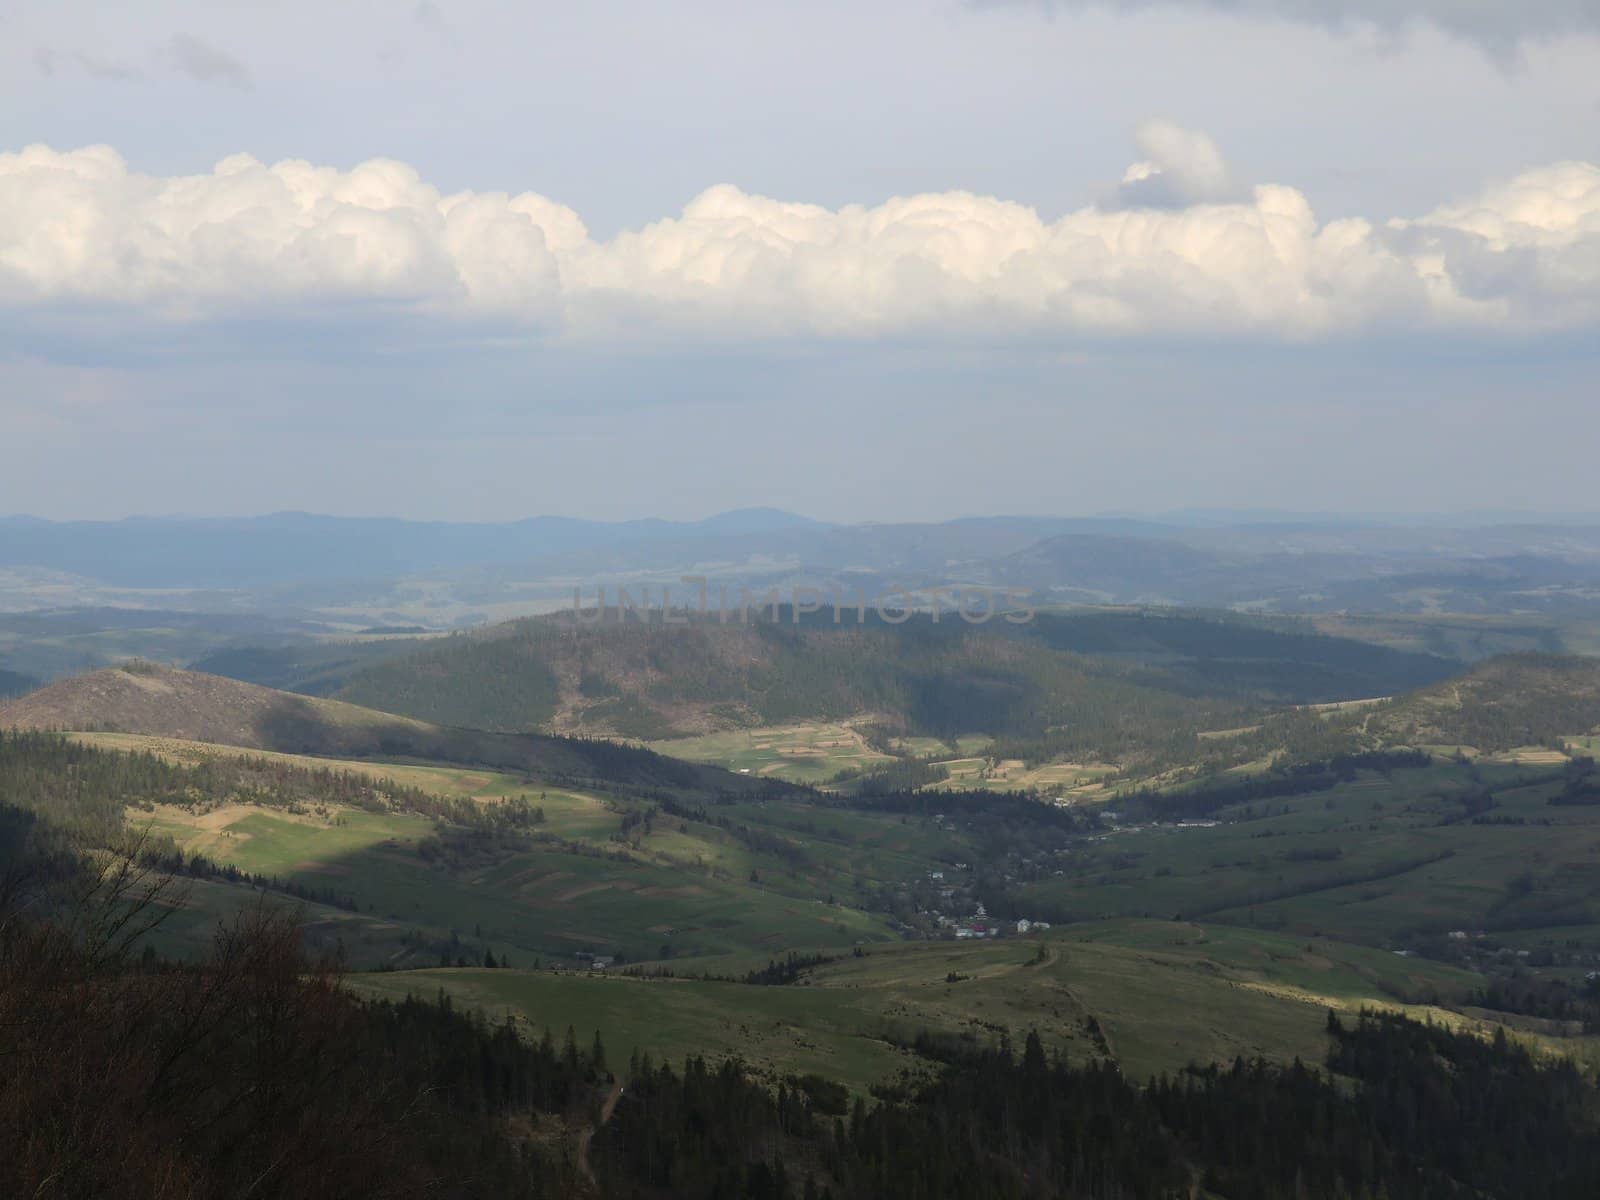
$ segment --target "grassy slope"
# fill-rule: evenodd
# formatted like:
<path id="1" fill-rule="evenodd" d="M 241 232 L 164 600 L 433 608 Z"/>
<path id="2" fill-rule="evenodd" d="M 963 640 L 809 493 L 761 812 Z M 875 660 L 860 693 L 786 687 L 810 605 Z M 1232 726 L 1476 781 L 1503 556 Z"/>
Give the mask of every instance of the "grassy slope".
<path id="1" fill-rule="evenodd" d="M 436 938 L 457 931 L 477 946 L 514 951 L 524 961 L 536 954 L 571 954 L 583 949 L 655 959 L 664 944 L 685 955 L 742 951 L 773 953 L 815 945 L 847 946 L 887 936 L 882 919 L 824 903 L 831 894 L 849 900 L 860 881 L 904 880 L 926 873 L 935 851 L 955 843 L 908 831 L 894 816 L 820 810 L 796 801 L 725 803 L 712 807 L 714 817 L 748 825 L 772 840 L 756 848 L 729 830 L 701 820 L 660 816 L 619 843 L 625 815 L 640 806 L 593 790 L 546 786 L 511 773 L 269 754 L 139 735 L 91 733 L 74 736 L 103 750 L 146 751 L 185 765 L 213 758 L 259 758 L 299 767 L 344 769 L 369 778 L 492 804 L 506 796 L 523 795 L 544 809 L 543 843 L 527 849 L 490 851 L 451 866 L 423 860 L 419 848 L 437 831 L 427 818 L 404 812 L 375 813 L 342 805 L 306 806 L 297 812 L 217 801 L 192 809 L 164 805 L 128 814 L 133 826 L 171 837 L 184 849 L 249 872 L 353 897 L 364 917 L 394 926 L 385 937 L 357 927 L 347 931 L 346 948 L 365 963 L 393 954 L 396 931 L 416 930 Z"/>
<path id="2" fill-rule="evenodd" d="M 260 749 L 278 749 L 299 725 L 318 728 L 326 742 L 357 748 L 368 744 L 386 727 L 415 734 L 425 729 L 421 723 L 339 703 L 294 696 L 220 677 L 144 664 L 132 664 L 67 679 L 0 708 L 0 727 L 88 729 L 103 727 L 133 733 L 158 733 L 194 741 L 210 742 Z"/>
<path id="3" fill-rule="evenodd" d="M 145 664 L 129 664 L 62 681 L 0 706 L 0 728 L 54 729 L 142 734 L 246 748 L 338 758 L 422 759 L 510 770 L 551 779 L 599 779 L 610 783 L 658 787 L 745 787 L 740 778 L 707 768 L 692 767 L 639 750 L 577 740 L 454 729 L 338 701 L 296 695 L 220 677 Z"/>
<path id="4" fill-rule="evenodd" d="M 851 945 L 888 936 L 881 920 L 854 909 L 828 906 L 807 879 L 786 873 L 777 861 L 722 842 L 717 829 L 691 826 L 691 833 L 664 832 L 628 852 L 606 842 L 621 820 L 599 800 L 570 793 L 561 799 L 546 792 L 550 827 L 593 848 L 594 854 L 552 845 L 501 852 L 453 868 L 423 860 L 419 845 L 434 832 L 431 822 L 411 814 L 332 809 L 329 818 L 239 806 L 199 815 L 168 807 L 131 817 L 135 825 L 170 835 L 185 849 L 246 870 L 315 888 L 330 887 L 355 899 L 364 915 L 436 936 L 457 932 L 476 946 L 514 952 L 520 962 L 537 955 L 570 955 L 585 950 L 654 959 L 665 944 L 691 955 L 756 950 L 778 954 L 795 947 Z M 352 941 L 348 949 L 369 963 L 378 948 Z M 756 885 L 748 879 L 753 868 L 773 882 Z M 850 881 L 838 876 L 841 893 Z"/>
<path id="5" fill-rule="evenodd" d="M 895 756 L 872 749 L 858 728 L 843 722 L 816 722 L 755 729 L 733 730 L 648 743 L 650 749 L 665 755 L 720 766 L 728 770 L 812 785 L 823 784 L 843 772 L 859 772 L 896 761 Z"/>
<path id="6" fill-rule="evenodd" d="M 431 828 L 414 816 L 340 811 L 331 820 L 273 811 L 151 814 L 182 843 L 239 866 L 357 895 L 359 915 L 312 907 L 322 935 L 360 949 L 359 961 L 427 962 L 399 955 L 408 930 L 478 939 L 518 963 L 584 948 L 652 959 L 664 943 L 683 955 L 737 955 L 750 964 L 792 948 L 845 953 L 864 940 L 873 952 L 825 967 L 807 987 L 758 989 L 726 984 L 577 978 L 546 973 L 449 971 L 373 977 L 371 987 L 462 988 L 463 1000 L 516 1007 L 537 1025 L 602 1027 L 613 1052 L 728 1048 L 778 1071 L 825 1065 L 859 1087 L 906 1061 L 880 1039 L 886 1028 L 1021 1029 L 1034 1025 L 1075 1054 L 1094 1050 L 1083 1021 L 1093 1014 L 1125 1069 L 1138 1074 L 1236 1053 L 1319 1054 L 1322 1007 L 1461 998 L 1478 977 L 1385 950 L 1427 931 L 1504 926 L 1511 945 L 1576 947 L 1600 955 L 1600 898 L 1592 882 L 1600 854 L 1600 809 L 1549 807 L 1554 771 L 1483 760 L 1362 776 L 1331 791 L 1256 804 L 1253 817 L 1209 828 L 1130 830 L 1081 846 L 1016 892 L 1029 912 L 1072 914 L 1084 922 L 1051 934 L 1049 962 L 1024 969 L 1027 948 L 1013 944 L 891 944 L 879 919 L 821 902 L 833 890 L 848 899 L 858 880 L 908 880 L 965 846 L 920 820 L 812 807 L 799 796 L 716 806 L 715 815 L 746 823 L 803 851 L 796 859 L 757 849 L 712 823 L 660 818 L 625 848 L 615 840 L 629 805 L 585 789 L 546 789 L 550 831 L 581 845 L 543 846 L 445 867 L 424 862 L 416 850 Z M 1375 720 L 1414 710 L 1452 718 L 1501 705 L 1565 724 L 1589 702 L 1585 665 L 1538 659 L 1486 664 L 1470 677 L 1458 705 L 1408 700 L 1372 711 Z M 512 771 L 356 762 L 360 771 L 407 771 L 406 783 L 489 802 L 533 785 Z M 203 901 L 177 919 L 170 936 L 192 942 L 241 891 L 205 884 Z M 1494 825 L 1466 821 L 1463 797 L 1492 790 Z M 206 749 L 146 743 L 166 755 L 204 754 Z M 1199 925 L 1166 921 L 1176 912 L 1198 917 Z M 1561 1045 L 1587 1055 L 1586 1040 Z"/>
<path id="7" fill-rule="evenodd" d="M 1442 761 L 1429 769 L 1364 775 L 1331 791 L 1256 803 L 1257 818 L 1225 823 L 1246 813 L 1243 806 L 1217 814 L 1226 822 L 1209 828 L 1148 827 L 1107 836 L 1047 869 L 1044 880 L 1019 887 L 1020 902 L 1062 916 L 1207 914 L 1205 918 L 1382 946 L 1401 946 L 1418 937 L 1461 929 L 1537 930 L 1551 944 L 1575 942 L 1600 955 L 1594 924 L 1600 917 L 1600 898 L 1593 883 L 1600 860 L 1600 808 L 1550 806 L 1547 801 L 1560 788 L 1553 770 L 1483 762 L 1468 767 Z M 1494 791 L 1493 807 L 1481 815 L 1497 824 L 1474 824 L 1461 800 L 1486 786 Z M 1528 876 L 1527 892 L 1513 896 L 1513 881 Z"/>
<path id="8" fill-rule="evenodd" d="M 537 1029 L 599 1028 L 613 1057 L 638 1049 L 673 1058 L 700 1052 L 737 1054 L 771 1075 L 814 1070 L 840 1078 L 859 1091 L 915 1061 L 883 1039 L 927 1029 L 993 1038 L 1003 1030 L 1019 1043 L 1030 1028 L 1079 1061 L 1103 1053 L 1086 1025 L 1090 1015 L 1100 1024 L 1110 1052 L 1134 1078 L 1236 1055 L 1316 1059 L 1324 1053 L 1323 1024 L 1327 1007 L 1353 1011 L 1370 1004 L 1402 1007 L 1393 994 L 1427 987 L 1445 993 L 1464 993 L 1478 978 L 1450 968 L 1361 948 L 1237 929 L 1160 922 L 1116 921 L 1055 930 L 1043 941 L 1045 960 L 1033 961 L 1040 941 L 1029 937 L 977 943 L 919 943 L 872 947 L 864 958 L 848 956 L 810 972 L 800 986 L 768 987 L 677 979 L 636 979 L 543 971 L 426 971 L 352 976 L 352 987 L 382 995 L 433 994 L 440 989 L 498 1015 L 511 1012 Z M 1411 1005 L 1407 1010 L 1461 1022 L 1455 1015 Z"/>
<path id="9" fill-rule="evenodd" d="M 353 894 L 366 918 L 440 934 L 455 930 L 518 958 L 593 950 L 652 960 L 669 944 L 677 955 L 757 954 L 879 940 L 887 934 L 879 918 L 822 902 L 832 894 L 850 902 L 860 886 L 910 882 L 975 851 L 969 839 L 924 820 L 814 806 L 800 799 L 716 805 L 713 816 L 749 826 L 791 853 L 757 849 L 716 824 L 660 816 L 623 846 L 616 839 L 628 808 L 592 792 L 548 789 L 536 797 L 548 810 L 546 831 L 571 840 L 448 867 L 423 861 L 417 849 L 432 827 L 415 815 L 336 810 L 327 817 L 239 807 L 198 814 L 168 807 L 137 817 L 191 849 L 248 870 Z M 1364 775 L 1331 791 L 1261 803 L 1256 818 L 1204 827 L 1132 829 L 1081 844 L 1058 860 L 1038 862 L 1012 888 L 1016 906 L 1034 915 L 1082 920 L 1203 914 L 1203 922 L 1367 945 L 1378 953 L 1456 928 L 1487 928 L 1506 944 L 1600 953 L 1600 903 L 1591 879 L 1600 855 L 1600 809 L 1547 805 L 1557 785 L 1549 768 L 1441 762 L 1427 769 Z M 411 766 L 407 780 L 493 801 L 518 789 L 515 778 Z M 1461 820 L 1461 798 L 1487 785 L 1494 793 L 1494 825 Z M 368 931 L 351 945 L 369 963 L 389 944 Z"/>
<path id="10" fill-rule="evenodd" d="M 702 873 L 717 872 L 737 882 L 756 870 L 770 887 L 804 899 L 848 894 L 854 877 L 895 881 L 913 878 L 950 856 L 971 856 L 971 841 L 952 831 L 933 831 L 893 815 L 814 806 L 802 798 L 725 799 L 711 809 L 711 816 L 748 824 L 808 853 L 783 859 L 748 846 L 724 830 L 698 820 L 659 817 L 648 830 L 634 832 L 627 851 L 641 862 Z M 510 796 L 525 796 L 546 812 L 540 831 L 598 850 L 615 849 L 624 814 L 635 804 L 611 800 L 602 790 L 547 787 L 516 774 L 418 763 L 397 764 L 268 753 L 140 735 L 90 733 L 72 735 L 79 741 L 105 749 L 149 752 L 183 765 L 217 757 L 260 758 L 306 768 L 331 768 L 444 796 L 460 796 L 488 803 Z M 242 808 L 205 819 L 181 810 L 161 809 L 157 821 L 172 824 L 186 848 L 210 854 L 206 847 L 218 844 L 215 832 L 261 810 Z M 335 826 L 328 821 L 292 820 L 273 809 L 266 814 L 300 831 L 285 830 L 284 836 L 314 843 Z M 227 860 L 247 870 L 262 871 L 261 846 L 237 838 Z M 396 824 L 372 841 L 391 836 L 414 842 L 414 817 L 392 813 L 375 819 Z M 337 816 L 364 825 L 373 815 L 341 808 Z M 307 861 L 313 855 L 289 853 L 289 862 Z M 339 841 L 331 837 L 320 845 L 331 850 Z"/>
<path id="11" fill-rule="evenodd" d="M 1450 923 L 1503 902 L 1512 872 L 1540 863 L 1539 897 L 1558 887 L 1584 888 L 1600 845 L 1600 825 L 1583 809 L 1548 809 L 1549 772 L 1509 765 L 1441 763 L 1424 770 L 1365 775 L 1337 790 L 1284 801 L 1285 812 L 1217 827 L 1120 833 L 1088 845 L 1069 876 L 1023 891 L 1035 902 L 1055 894 L 1093 914 L 1197 903 L 1217 910 L 1201 920 L 1091 919 L 1053 929 L 1038 963 L 1034 936 L 986 942 L 895 942 L 876 917 L 820 903 L 821 890 L 862 875 L 875 880 L 919 877 L 941 855 L 970 852 L 956 837 L 918 821 L 812 806 L 799 799 L 717 805 L 715 813 L 805 845 L 810 857 L 798 868 L 699 821 L 660 820 L 618 859 L 541 846 L 451 868 L 424 863 L 414 851 L 431 826 L 412 814 L 336 809 L 327 816 L 224 805 L 203 813 L 167 808 L 134 816 L 221 860 L 357 895 L 360 913 L 306 905 L 316 944 L 350 949 L 358 966 L 385 962 L 422 969 L 351 976 L 352 987 L 385 994 L 446 992 L 498 1015 L 513 1011 L 533 1028 L 600 1030 L 617 1061 L 636 1048 L 664 1055 L 737 1053 L 771 1075 L 817 1070 L 860 1090 L 922 1063 L 885 1040 L 926 1029 L 1019 1039 L 1030 1027 L 1077 1059 L 1109 1052 L 1134 1077 L 1237 1055 L 1320 1058 L 1324 1009 L 1382 1004 L 1472 1025 L 1435 1002 L 1464 1005 L 1483 977 L 1381 948 L 1396 931 L 1431 915 Z M 790 949 L 839 955 L 798 986 L 763 988 L 731 983 L 594 977 L 586 971 L 446 969 L 406 946 L 407 935 L 447 936 L 452 930 L 525 968 L 540 956 L 547 967 L 584 948 L 652 959 L 660 944 L 674 945 L 673 970 L 738 974 Z M 1233 909 L 1218 907 L 1237 889 L 1412 856 L 1419 844 L 1454 847 L 1457 857 L 1380 883 Z M 550 826 L 585 846 L 615 850 L 624 807 L 596 794 L 547 795 Z M 192 951 L 219 917 L 253 899 L 247 889 L 205 882 L 161 934 L 165 948 Z M 520 781 L 508 775 L 406 765 L 407 778 L 492 804 Z M 1487 783 L 1503 815 L 1559 821 L 1521 826 L 1441 825 L 1457 794 Z M 1597 1058 L 1593 1038 L 1538 1042 L 1584 1059 Z M 1339 862 L 1297 862 L 1292 855 L 1335 843 L 1345 851 Z M 204 749 L 145 743 L 180 760 Z M 1563 939 L 1590 931 L 1548 930 Z"/>
<path id="12" fill-rule="evenodd" d="M 629 806 L 584 789 L 538 788 L 511 774 L 357 763 L 356 769 L 441 793 L 493 799 L 522 792 L 547 809 L 546 832 L 597 852 L 625 852 L 624 862 L 551 847 L 453 871 L 421 862 L 416 848 L 432 827 L 408 814 L 339 813 L 337 825 L 311 816 L 247 809 L 198 816 L 183 810 L 159 810 L 154 823 L 185 846 L 248 870 L 351 891 L 374 914 L 437 928 L 483 929 L 487 939 L 535 952 L 587 946 L 652 957 L 674 937 L 681 953 L 792 947 L 881 935 L 875 922 L 858 925 L 848 909 L 809 909 L 832 894 L 849 902 L 862 882 L 904 882 L 973 851 L 970 843 L 927 820 L 812 806 L 801 798 L 717 805 L 714 817 L 748 825 L 790 852 L 780 856 L 704 821 L 659 817 L 624 848 L 615 840 Z M 1599 946 L 1600 902 L 1588 881 L 1600 854 L 1600 809 L 1547 805 L 1557 787 L 1551 770 L 1484 762 L 1364 776 L 1330 791 L 1262 803 L 1256 819 L 1201 828 L 1156 827 L 1114 834 L 1032 867 L 1037 880 L 1013 885 L 1019 907 L 1030 913 L 1082 919 L 1205 913 L 1211 919 L 1387 947 L 1464 926 Z M 1491 819 L 1521 823 L 1482 825 L 1464 819 L 1461 798 L 1487 785 L 1495 792 Z M 203 751 L 150 739 L 89 735 L 101 744 L 154 748 L 180 760 Z M 1526 894 L 1510 896 L 1514 879 L 1529 879 Z"/>
<path id="13" fill-rule="evenodd" d="M 1487 660 L 1462 676 L 1420 690 L 1374 712 L 1367 728 L 1373 737 L 1391 743 L 1472 747 L 1484 751 L 1507 750 L 1600 731 L 1600 660 L 1537 654 L 1518 654 Z"/>
<path id="14" fill-rule="evenodd" d="M 873 749 L 857 725 L 838 722 L 814 722 L 737 730 L 646 743 L 656 753 L 745 773 L 813 786 L 824 786 L 841 775 L 858 774 L 895 763 L 898 756 Z M 943 780 L 927 785 L 932 790 L 1048 791 L 1099 799 L 1106 793 L 1100 782 L 1118 774 L 1111 764 L 1055 762 L 1030 764 L 1021 759 L 995 759 L 972 753 L 986 748 L 988 738 L 971 735 L 950 741 L 926 737 L 894 738 L 893 750 L 934 763 L 947 774 Z"/>
<path id="15" fill-rule="evenodd" d="M 324 768 L 353 773 L 376 781 L 417 788 L 436 795 L 489 799 L 528 793 L 532 785 L 528 777 L 518 773 L 446 764 L 431 765 L 418 762 L 395 762 L 300 755 L 153 735 L 109 732 L 82 732 L 71 735 L 80 742 L 108 750 L 152 753 L 177 764 L 191 765 L 217 758 L 251 758 L 308 768 Z"/>

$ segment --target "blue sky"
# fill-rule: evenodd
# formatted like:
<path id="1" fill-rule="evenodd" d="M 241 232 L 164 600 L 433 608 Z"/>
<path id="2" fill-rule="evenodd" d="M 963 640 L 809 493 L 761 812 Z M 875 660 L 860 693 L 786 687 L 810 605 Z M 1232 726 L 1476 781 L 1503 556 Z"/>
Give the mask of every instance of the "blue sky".
<path id="1" fill-rule="evenodd" d="M 1588 462 L 1600 428 L 1600 7 L 1581 0 L 1232 0 L 1100 3 L 605 3 L 33 4 L 0 7 L 0 510 L 66 517 L 151 512 L 244 513 L 287 508 L 432 517 L 697 515 L 767 502 L 834 519 L 933 519 L 973 512 L 1074 512 L 1228 506 L 1309 509 L 1594 509 Z"/>

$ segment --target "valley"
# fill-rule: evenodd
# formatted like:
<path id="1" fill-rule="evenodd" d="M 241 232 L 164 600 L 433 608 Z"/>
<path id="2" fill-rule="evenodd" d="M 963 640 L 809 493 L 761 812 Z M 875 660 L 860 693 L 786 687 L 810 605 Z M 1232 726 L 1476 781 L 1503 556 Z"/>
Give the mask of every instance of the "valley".
<path id="1" fill-rule="evenodd" d="M 0 7 L 0 1049 L 0 1200 L 1596 1200 L 1600 1192 L 1600 370 L 1600 0 L 825 0 L 804 4 L 227 3 L 15 0 Z"/>
<path id="2" fill-rule="evenodd" d="M 43 689 L 0 709 L 0 725 L 60 729 L 96 761 L 147 761 L 164 782 L 116 798 L 126 830 L 188 874 L 186 901 L 153 937 L 163 952 L 197 954 L 217 922 L 264 894 L 301 907 L 308 947 L 341 955 L 363 995 L 445 994 L 543 1029 L 585 1020 L 614 1043 L 660 1054 L 712 1044 L 769 1074 L 821 1072 L 862 1092 L 917 1063 L 915 1031 L 1018 1038 L 1031 1028 L 1069 1057 L 1105 1056 L 1104 1037 L 1125 1069 L 1146 1075 L 1231 1053 L 1317 1057 L 1316 1013 L 1378 1005 L 1480 1029 L 1497 1026 L 1584 1061 L 1595 1053 L 1585 1017 L 1552 1024 L 1548 1012 L 1583 1012 L 1589 973 L 1600 970 L 1600 807 L 1566 800 L 1588 786 L 1582 754 L 1600 723 L 1598 672 L 1586 659 L 1499 658 L 1389 699 L 1277 705 L 1204 659 L 1213 691 L 1192 701 L 1173 690 L 1117 763 L 1008 757 L 1015 728 L 932 736 L 883 711 L 645 742 L 654 754 L 555 736 L 471 730 L 139 663 Z M 1536 977 L 1570 998 L 1523 1014 L 1481 1003 L 1498 977 Z M 1150 686 L 1075 660 L 1067 676 L 1089 691 Z M 784 987 L 756 987 L 738 980 L 792 954 L 806 963 Z M 1217 728 L 1159 725 L 1191 704 Z M 1124 622 L 1085 628 L 1126 643 L 1138 627 Z M 1199 635 L 1156 617 L 1160 637 Z M 692 633 L 683 654 L 701 653 L 708 633 Z"/>
<path id="3" fill-rule="evenodd" d="M 852 635 L 771 629 L 588 632 L 523 625 L 410 649 L 333 690 L 399 711 L 137 661 L 37 688 L 0 706 L 1 833 L 11 855 L 67 841 L 105 862 L 124 855 L 171 881 L 142 953 L 203 962 L 222 931 L 269 911 L 292 913 L 304 953 L 330 963 L 352 1003 L 447 1005 L 536 1047 L 568 1036 L 605 1045 L 612 1061 L 727 1062 L 768 1095 L 805 1087 L 816 1105 L 882 1104 L 941 1085 L 947 1065 L 1028 1041 L 1071 1070 L 1111 1069 L 1132 1082 L 1183 1076 L 1213 1062 L 1320 1063 L 1342 1044 L 1329 1022 L 1390 1013 L 1469 1040 L 1506 1039 L 1537 1061 L 1600 1070 L 1600 776 L 1588 754 L 1600 740 L 1600 662 L 1535 653 L 1456 661 L 1217 619 L 1095 612 L 1018 636 L 910 627 Z M 513 710 L 581 660 L 583 690 L 604 702 L 633 697 L 650 722 L 721 723 L 698 734 L 624 741 L 428 720 Z M 759 716 L 775 689 L 789 698 L 779 720 Z M 746 674 L 715 666 L 754 653 Z M 983 726 L 943 731 L 958 712 Z M 791 672 L 821 661 L 815 686 Z"/>

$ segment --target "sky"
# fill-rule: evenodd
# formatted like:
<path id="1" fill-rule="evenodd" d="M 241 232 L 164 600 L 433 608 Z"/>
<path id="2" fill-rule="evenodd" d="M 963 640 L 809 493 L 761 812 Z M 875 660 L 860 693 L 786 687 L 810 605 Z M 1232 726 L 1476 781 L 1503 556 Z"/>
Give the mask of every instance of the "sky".
<path id="1" fill-rule="evenodd" d="M 1600 439 L 1600 5 L 1593 0 L 921 0 L 544 4 L 451 0 L 0 2 L 0 511 L 66 518 L 301 510 L 443 519 L 692 517 L 768 504 L 831 520 L 937 520 L 965 514 L 1273 508 L 1309 511 L 1596 510 L 1592 451 Z"/>

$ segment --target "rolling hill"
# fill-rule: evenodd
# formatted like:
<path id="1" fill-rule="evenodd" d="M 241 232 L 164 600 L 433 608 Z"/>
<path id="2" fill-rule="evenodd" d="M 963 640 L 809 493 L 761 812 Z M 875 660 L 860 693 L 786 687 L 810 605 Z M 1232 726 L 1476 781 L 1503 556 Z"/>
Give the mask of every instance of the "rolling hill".
<path id="1" fill-rule="evenodd" d="M 864 1091 L 908 1060 L 884 1036 L 897 1030 L 1028 1032 L 1081 1060 L 1109 1055 L 1141 1074 L 1237 1053 L 1287 1058 L 1316 1050 L 1328 1009 L 1401 1008 L 1450 1022 L 1528 1023 L 1556 1054 L 1593 1052 L 1543 1008 L 1490 1013 L 1482 1001 L 1491 975 L 1542 967 L 1568 972 L 1575 989 L 1600 955 L 1591 872 L 1600 826 L 1594 806 L 1557 804 L 1562 768 L 1488 761 L 1358 761 L 1345 773 L 1266 772 L 1202 785 L 1239 791 L 1203 822 L 1153 818 L 1125 800 L 1112 838 L 1098 813 L 984 796 L 857 796 L 806 791 L 685 803 L 616 788 L 524 790 L 523 780 L 411 765 L 385 780 L 354 764 L 219 753 L 103 735 L 0 745 L 19 793 L 31 787 L 36 815 L 68 823 L 85 802 L 163 841 L 190 876 L 194 897 L 163 931 L 167 952 L 194 954 L 225 915 L 265 890 L 303 905 L 313 941 L 362 965 L 413 969 L 360 981 L 361 990 L 403 997 L 409 988 L 531 1021 L 592 1022 L 615 1050 L 737 1052 L 768 1072 L 817 1071 Z M 186 672 L 138 666 L 80 677 L 0 708 L 0 725 L 117 727 L 276 750 L 294 744 L 277 718 L 286 704 L 316 731 L 321 747 L 356 758 L 407 749 L 479 763 L 512 747 L 579 754 L 587 743 L 505 734 L 479 734 Z M 1582 663 L 1539 659 L 1490 663 L 1463 682 L 1463 709 L 1507 702 L 1539 675 L 1550 689 L 1586 695 Z M 949 922 L 969 919 L 980 900 L 994 921 L 1042 917 L 1058 926 L 1041 939 L 953 942 Z M 800 987 L 755 986 L 741 978 L 789 951 L 819 956 Z M 622 957 L 612 965 L 673 978 L 603 979 L 587 965 L 593 954 Z M 1392 718 L 1449 689 L 1446 684 L 1371 710 Z M 1130 632 L 1108 625 L 1101 634 L 1130 654 Z M 491 955 L 520 969 L 468 970 Z M 65 755 L 73 770 L 40 768 Z"/>
<path id="2" fill-rule="evenodd" d="M 337 687 L 327 668 L 329 654 L 290 647 L 208 661 L 209 665 L 266 680 L 302 679 L 304 686 L 346 701 L 448 725 L 657 739 L 807 720 L 869 719 L 897 732 L 943 737 L 975 731 L 1025 740 L 1049 735 L 1065 751 L 1113 757 L 1152 735 L 1241 725 L 1259 706 L 1325 702 L 1390 695 L 1443 679 L 1457 668 L 1452 660 L 1315 634 L 1293 625 L 1227 617 L 1124 610 L 1037 614 L 1028 624 L 967 624 L 948 615 L 937 625 L 924 613 L 901 625 L 874 618 L 835 625 L 826 609 L 799 622 L 699 620 L 681 626 L 610 619 L 588 626 L 565 614 L 515 621 L 464 634 L 415 642 L 407 653 L 391 642 L 383 660 L 357 664 Z"/>
<path id="3" fill-rule="evenodd" d="M 413 759 L 494 767 L 556 780 L 594 780 L 616 785 L 683 788 L 749 788 L 751 783 L 713 768 L 691 766 L 644 751 L 611 743 L 527 734 L 510 734 L 451 728 L 333 700 L 296 695 L 222 677 L 133 662 L 61 681 L 0 706 L 0 728 L 143 734 L 253 749 L 342 758 Z"/>
<path id="4" fill-rule="evenodd" d="M 1423 688 L 1374 713 L 1366 732 L 1387 743 L 1466 746 L 1489 752 L 1539 745 L 1559 746 L 1563 740 L 1600 731 L 1600 660 L 1532 653 L 1503 656 L 1480 663 L 1459 677 Z"/>

